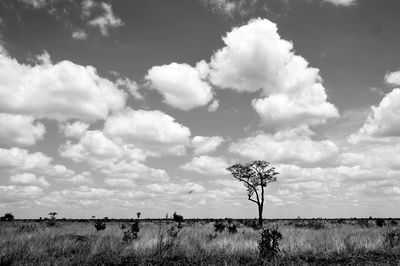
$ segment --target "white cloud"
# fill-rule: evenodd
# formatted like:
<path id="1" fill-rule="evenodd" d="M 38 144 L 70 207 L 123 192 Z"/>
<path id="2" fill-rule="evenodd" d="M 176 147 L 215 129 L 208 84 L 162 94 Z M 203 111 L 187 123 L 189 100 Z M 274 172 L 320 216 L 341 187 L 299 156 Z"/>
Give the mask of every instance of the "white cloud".
<path id="1" fill-rule="evenodd" d="M 53 2 L 55 0 L 18 0 L 20 1 L 27 5 L 28 5 L 36 9 L 42 8 Z"/>
<path id="2" fill-rule="evenodd" d="M 2 67 L 0 74 L 0 112 L 11 113 L 26 114 L 38 119 L 44 118 L 65 121 L 71 119 L 79 119 L 91 122 L 101 119 L 105 119 L 110 112 L 121 109 L 125 106 L 126 94 L 117 88 L 117 85 L 106 79 L 99 77 L 95 68 L 91 66 L 83 66 L 75 64 L 69 61 L 63 61 L 53 64 L 48 61 L 32 66 L 19 63 L 3 52 L 0 55 L 0 63 Z"/>
<path id="3" fill-rule="evenodd" d="M 400 89 L 394 89 L 384 97 L 378 106 L 372 106 L 370 115 L 367 118 L 366 122 L 358 132 L 350 136 L 349 141 L 352 143 L 356 143 L 365 140 L 378 140 L 378 138 L 393 137 L 400 137 L 400 127 L 398 126 L 400 123 Z"/>
<path id="4" fill-rule="evenodd" d="M 33 199 L 37 199 L 41 197 L 43 194 L 43 189 L 37 186 L 21 186 L 23 187 L 15 186 L 0 186 L 0 202 L 4 203 L 8 203 L 19 202 Z"/>
<path id="5" fill-rule="evenodd" d="M 228 163 L 227 162 L 224 158 L 220 157 L 212 157 L 204 155 L 202 156 L 194 157 L 191 161 L 180 167 L 181 169 L 189 171 L 193 171 L 203 175 L 224 175 L 228 173 L 226 169 L 228 167 Z"/>
<path id="6" fill-rule="evenodd" d="M 226 15 L 232 17 L 236 14 L 242 15 L 242 16 L 247 14 L 252 10 L 254 9 L 255 5 L 258 1 L 259 0 L 200 0 L 203 4 L 211 8 L 211 11 L 218 14 Z"/>
<path id="7" fill-rule="evenodd" d="M 37 141 L 42 140 L 46 130 L 43 124 L 38 122 L 34 123 L 34 118 L 30 116 L 24 115 L 20 115 L 0 113 L 0 143 L 12 145 L 29 146 L 34 145 Z"/>
<path id="8" fill-rule="evenodd" d="M 213 100 L 209 106 L 208 107 L 208 111 L 210 112 L 214 112 L 218 109 L 219 105 L 219 100 Z"/>
<path id="9" fill-rule="evenodd" d="M 128 90 L 130 94 L 136 98 L 137 99 L 143 99 L 143 97 L 140 93 L 139 90 L 139 86 L 136 82 L 126 78 L 119 77 L 116 81 L 116 84 L 120 87 Z"/>
<path id="10" fill-rule="evenodd" d="M 255 160 L 264 160 L 276 163 L 285 163 L 301 165 L 315 165 L 324 163 L 333 162 L 339 153 L 339 148 L 330 140 L 315 141 L 311 139 L 307 132 L 306 133 L 303 128 L 299 133 L 294 130 L 286 132 L 280 132 L 273 135 L 261 133 L 257 135 L 240 140 L 229 147 L 229 151 Z"/>
<path id="11" fill-rule="evenodd" d="M 336 6 L 345 6 L 343 7 L 353 6 L 357 4 L 357 0 L 324 0 L 322 1 L 330 3 Z"/>
<path id="12" fill-rule="evenodd" d="M 71 138 L 79 138 L 84 134 L 86 133 L 88 128 L 89 128 L 89 124 L 81 122 L 82 121 L 76 121 L 72 123 L 60 124 L 59 127 L 61 132 L 63 132 L 64 136 Z"/>
<path id="13" fill-rule="evenodd" d="M 307 62 L 303 57 L 294 54 L 292 43 L 282 39 L 278 33 L 276 24 L 266 19 L 253 19 L 248 24 L 234 29 L 226 35 L 223 39 L 226 46 L 216 52 L 213 56 L 210 63 L 210 81 L 215 85 L 223 89 L 231 89 L 241 92 L 255 92 L 261 90 L 265 98 L 253 100 L 253 106 L 261 117 L 264 124 L 270 123 L 280 126 L 280 120 L 286 126 L 296 123 L 292 126 L 323 123 L 328 119 L 338 116 L 338 112 L 334 105 L 327 102 L 327 98 L 318 69 L 309 67 Z"/>
<path id="14" fill-rule="evenodd" d="M 170 63 L 169 65 L 157 66 L 152 67 L 148 72 L 145 78 L 151 82 L 151 88 L 155 89 L 164 97 L 164 101 L 170 106 L 184 110 L 189 110 L 201 106 L 205 106 L 212 100 L 213 96 L 211 86 L 202 78 L 208 73 L 208 66 L 204 61 L 200 61 L 195 68 L 194 68 L 187 64 Z"/>
<path id="15" fill-rule="evenodd" d="M 391 72 L 387 73 L 384 78 L 386 83 L 394 85 L 400 85 L 400 69 L 399 71 Z"/>
<path id="16" fill-rule="evenodd" d="M 75 185 L 78 185 L 89 184 L 93 183 L 90 172 L 84 171 L 86 172 L 80 173 L 82 174 L 75 175 L 67 179 L 66 181 Z"/>
<path id="17" fill-rule="evenodd" d="M 119 18 L 113 13 L 111 4 L 106 3 L 102 2 L 102 3 L 98 5 L 102 8 L 103 14 L 99 16 L 88 22 L 89 25 L 94 27 L 98 27 L 100 31 L 103 36 L 108 36 L 110 27 L 111 28 L 116 28 L 124 25 L 124 24 L 120 18 Z"/>
<path id="18" fill-rule="evenodd" d="M 128 144 L 145 151 L 153 156 L 157 156 L 164 154 L 183 155 L 189 142 L 189 138 L 191 134 L 190 129 L 176 122 L 174 118 L 160 111 L 151 111 L 126 109 L 109 117 L 106 121 L 104 127 L 104 133 L 118 144 Z"/>
<path id="19" fill-rule="evenodd" d="M 83 30 L 79 29 L 80 30 L 76 30 L 72 32 L 72 38 L 76 40 L 86 40 L 88 38 L 88 34 Z"/>
<path id="20" fill-rule="evenodd" d="M 24 185 L 33 185 L 42 187 L 46 187 L 50 186 L 50 185 L 44 177 L 38 177 L 34 174 L 30 173 L 23 173 L 21 174 L 17 174 L 10 177 L 10 181 L 13 183 Z"/>
<path id="21" fill-rule="evenodd" d="M 205 154 L 215 151 L 224 141 L 223 137 L 217 136 L 208 137 L 206 136 L 196 136 L 191 140 L 191 145 L 194 149 L 194 154 L 198 155 Z"/>
<path id="22" fill-rule="evenodd" d="M 131 179 L 125 178 L 108 178 L 104 180 L 104 182 L 105 184 L 111 187 L 120 187 L 124 188 L 129 187 L 137 187 L 136 183 Z"/>
<path id="23" fill-rule="evenodd" d="M 6 149 L 0 148 L 0 167 L 4 169 L 11 168 L 15 169 L 28 170 L 38 169 L 43 170 L 49 167 L 52 160 L 53 159 L 40 152 L 33 153 L 29 153 L 28 150 L 15 147 L 10 149 Z"/>

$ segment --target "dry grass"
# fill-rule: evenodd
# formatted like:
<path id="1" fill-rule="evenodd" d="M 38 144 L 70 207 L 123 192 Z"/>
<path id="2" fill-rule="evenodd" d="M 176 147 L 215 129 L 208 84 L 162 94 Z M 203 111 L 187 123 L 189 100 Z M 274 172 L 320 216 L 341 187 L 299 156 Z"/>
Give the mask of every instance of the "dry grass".
<path id="1" fill-rule="evenodd" d="M 230 234 L 226 231 L 216 234 L 212 223 L 198 222 L 190 225 L 185 224 L 175 237 L 169 233 L 169 229 L 176 224 L 141 222 L 138 239 L 127 242 L 123 240 L 123 232 L 120 222 L 108 222 L 106 230 L 97 232 L 92 222 L 62 222 L 58 221 L 56 226 L 48 227 L 46 223 L 32 222 L 6 222 L 0 223 L 0 265 L 115 265 L 138 264 L 164 264 L 185 265 L 190 264 L 218 265 L 226 263 L 233 265 L 251 264 L 258 265 L 258 245 L 259 231 L 238 224 L 238 233 Z M 333 224 L 325 223 L 322 229 L 307 228 L 306 226 L 298 227 L 282 222 L 275 222 L 267 225 L 272 227 L 279 226 L 283 238 L 280 244 L 281 250 L 281 257 L 276 260 L 274 264 L 301 264 L 305 263 L 317 265 L 323 263 L 343 264 L 394 263 L 399 262 L 400 246 L 386 246 L 385 237 L 389 227 L 362 227 L 356 223 Z"/>

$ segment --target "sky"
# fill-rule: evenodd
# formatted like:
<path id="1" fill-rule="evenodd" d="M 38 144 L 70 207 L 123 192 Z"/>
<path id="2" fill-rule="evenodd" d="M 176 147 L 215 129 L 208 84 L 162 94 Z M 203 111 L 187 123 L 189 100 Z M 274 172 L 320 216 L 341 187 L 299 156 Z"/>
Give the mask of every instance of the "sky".
<path id="1" fill-rule="evenodd" d="M 255 218 L 258 206 L 247 200 L 245 187 L 226 170 L 231 164 L 266 160 L 279 171 L 278 181 L 267 185 L 264 213 L 265 218 L 325 217 L 400 217 L 400 88 L 400 18 L 397 13 L 400 3 L 395 0 L 213 0 L 97 0 L 0 0 L 0 213 L 12 212 L 16 218 L 38 218 L 54 211 L 62 218 L 82 218 L 99 217 L 132 218 L 139 210 L 144 218 L 161 218 L 175 211 L 187 218 Z"/>

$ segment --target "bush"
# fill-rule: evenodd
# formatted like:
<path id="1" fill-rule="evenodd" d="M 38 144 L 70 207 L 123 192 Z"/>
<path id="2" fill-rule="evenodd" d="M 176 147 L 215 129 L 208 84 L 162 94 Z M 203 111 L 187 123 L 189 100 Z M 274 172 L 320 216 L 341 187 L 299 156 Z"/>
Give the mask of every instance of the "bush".
<path id="1" fill-rule="evenodd" d="M 98 232 L 99 231 L 104 230 L 106 227 L 106 223 L 101 220 L 97 220 L 96 222 L 95 220 L 94 226 Z"/>
<path id="2" fill-rule="evenodd" d="M 390 248 L 392 248 L 400 245 L 400 230 L 398 229 L 394 230 L 390 229 L 385 233 L 384 238 L 384 243 L 385 247 Z"/>
<path id="3" fill-rule="evenodd" d="M 13 217 L 12 213 L 5 213 L 5 215 L 1 217 L 0 216 L 0 221 L 5 221 L 10 222 L 14 221 L 14 215 Z"/>
<path id="4" fill-rule="evenodd" d="M 237 228 L 236 224 L 231 223 L 233 224 L 229 225 L 228 226 L 227 228 L 229 233 L 233 234 L 237 233 Z"/>
<path id="5" fill-rule="evenodd" d="M 245 225 L 243 226 L 249 227 L 255 229 L 255 230 L 260 229 L 260 227 L 258 223 L 257 219 L 253 219 L 247 220 L 248 219 L 244 220 L 243 224 Z"/>
<path id="6" fill-rule="evenodd" d="M 268 229 L 263 229 L 260 233 L 261 239 L 260 237 L 258 248 L 259 246 L 259 255 L 260 259 L 270 261 L 274 259 L 280 252 L 279 246 L 279 242 L 282 238 L 282 235 L 278 228 L 270 229 L 266 228 Z"/>
<path id="7" fill-rule="evenodd" d="M 225 228 L 225 224 L 219 221 L 218 221 L 214 223 L 214 231 L 218 233 L 223 232 Z"/>
<path id="8" fill-rule="evenodd" d="M 384 219 L 378 218 L 375 222 L 378 227 L 381 227 L 385 225 L 386 224 Z"/>
<path id="9" fill-rule="evenodd" d="M 398 222 L 397 221 L 392 219 L 390 222 L 390 225 L 394 226 L 398 225 Z"/>
<path id="10" fill-rule="evenodd" d="M 183 216 L 179 215 L 175 212 L 174 212 L 173 216 L 173 220 L 176 222 L 180 223 L 184 221 L 184 220 Z"/>
<path id="11" fill-rule="evenodd" d="M 138 219 L 137 221 L 134 221 L 131 225 L 130 230 L 125 231 L 123 237 L 123 241 L 127 241 L 136 240 L 138 238 L 138 234 L 140 230 L 139 223 Z"/>

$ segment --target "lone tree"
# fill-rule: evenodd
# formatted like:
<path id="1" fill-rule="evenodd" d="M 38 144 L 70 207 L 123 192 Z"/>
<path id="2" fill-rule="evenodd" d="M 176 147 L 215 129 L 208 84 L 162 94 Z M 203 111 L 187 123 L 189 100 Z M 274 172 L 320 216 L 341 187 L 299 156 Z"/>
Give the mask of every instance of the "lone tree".
<path id="1" fill-rule="evenodd" d="M 264 192 L 267 185 L 269 183 L 277 181 L 277 175 L 279 174 L 274 167 L 269 167 L 270 163 L 265 161 L 258 160 L 245 164 L 235 164 L 227 168 L 227 169 L 233 176 L 235 178 L 241 182 L 243 182 L 247 190 L 248 200 L 252 201 L 258 205 L 258 209 L 259 217 L 258 222 L 261 227 L 263 223 L 262 213 L 263 215 L 264 197 Z"/>

